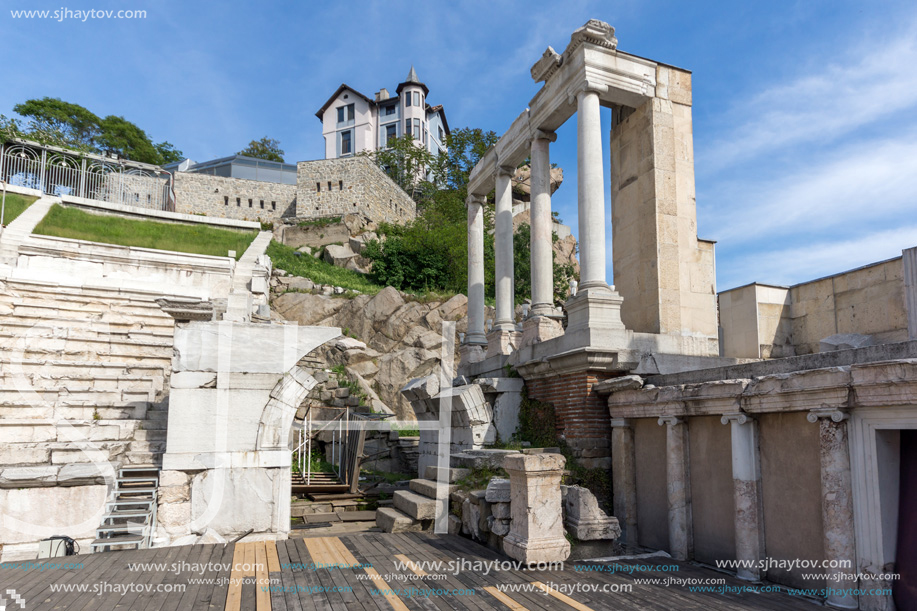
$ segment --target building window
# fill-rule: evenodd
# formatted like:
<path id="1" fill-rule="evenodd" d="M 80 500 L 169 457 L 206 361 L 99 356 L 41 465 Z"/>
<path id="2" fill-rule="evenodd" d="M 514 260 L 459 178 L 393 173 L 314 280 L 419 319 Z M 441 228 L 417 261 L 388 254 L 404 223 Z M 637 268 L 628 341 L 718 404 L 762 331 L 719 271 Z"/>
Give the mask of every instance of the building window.
<path id="1" fill-rule="evenodd" d="M 228 196 L 224 196 L 224 205 L 228 206 L 229 202 L 229 198 Z"/>
<path id="2" fill-rule="evenodd" d="M 238 198 L 237 196 L 236 201 L 237 207 L 240 207 L 241 205 L 241 198 Z"/>
<path id="3" fill-rule="evenodd" d="M 347 104 L 349 105 L 338 107 L 337 110 L 337 122 L 342 123 L 354 120 L 354 104 Z"/>
<path id="4" fill-rule="evenodd" d="M 253 206 L 253 201 L 250 197 L 248 200 L 248 204 L 249 208 L 252 208 Z"/>
<path id="5" fill-rule="evenodd" d="M 339 190 L 343 191 L 343 181 L 341 180 L 339 180 Z"/>
<path id="6" fill-rule="evenodd" d="M 397 136 L 397 129 L 396 124 L 391 124 L 386 126 L 385 139 L 385 146 L 388 146 L 389 141 Z"/>
<path id="7" fill-rule="evenodd" d="M 346 131 L 341 133 L 341 155 L 347 155 L 352 154 L 352 131 Z"/>
<path id="8" fill-rule="evenodd" d="M 408 91 L 405 95 L 405 107 L 410 107 L 411 105 L 411 95 Z"/>
<path id="9" fill-rule="evenodd" d="M 412 131 L 411 124 L 411 120 L 406 118 L 405 122 L 405 126 L 404 133 L 406 136 L 411 135 Z"/>
<path id="10" fill-rule="evenodd" d="M 442 143 L 444 140 L 445 135 L 442 127 L 438 127 L 438 131 L 439 141 Z"/>
<path id="11" fill-rule="evenodd" d="M 321 186 L 319 182 L 317 182 L 316 185 L 316 190 L 317 192 L 321 192 Z"/>
<path id="12" fill-rule="evenodd" d="M 276 210 L 276 202 L 272 200 L 271 205 L 272 210 Z"/>
<path id="13" fill-rule="evenodd" d="M 421 138 L 421 134 L 420 119 L 414 119 L 414 138 L 419 141 Z"/>
<path id="14" fill-rule="evenodd" d="M 328 181 L 327 183 L 328 191 L 331 191 L 332 189 L 332 185 L 331 181 Z"/>
<path id="15" fill-rule="evenodd" d="M 425 146 L 427 145 L 428 131 L 426 128 L 427 127 L 424 127 L 423 134 L 423 143 Z"/>
<path id="16" fill-rule="evenodd" d="M 418 92 L 413 92 L 413 105 L 416 106 L 421 106 L 420 99 L 420 93 Z"/>
<path id="17" fill-rule="evenodd" d="M 385 107 L 385 115 L 388 116 L 394 115 L 396 112 L 396 106 L 394 105 L 390 105 Z"/>
<path id="18" fill-rule="evenodd" d="M 265 204 L 264 200 L 260 200 L 260 208 L 263 209 L 265 208 Z"/>

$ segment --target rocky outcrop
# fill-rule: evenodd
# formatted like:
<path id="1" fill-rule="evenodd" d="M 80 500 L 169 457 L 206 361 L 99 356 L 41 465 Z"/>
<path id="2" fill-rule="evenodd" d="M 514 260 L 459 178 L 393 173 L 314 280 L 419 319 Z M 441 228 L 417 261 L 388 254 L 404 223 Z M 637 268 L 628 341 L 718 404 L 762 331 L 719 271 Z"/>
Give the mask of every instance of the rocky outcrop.
<path id="1" fill-rule="evenodd" d="M 374 296 L 360 295 L 350 299 L 307 293 L 287 293 L 273 297 L 272 310 L 282 318 L 302 324 L 339 327 L 366 346 L 338 346 L 338 341 L 326 357 L 330 365 L 345 365 L 353 380 L 373 391 L 377 398 L 402 419 L 414 419 L 413 410 L 400 391 L 410 380 L 430 374 L 437 368 L 443 342 L 442 321 L 456 321 L 456 334 L 465 332 L 467 299 L 464 295 L 457 295 L 444 302 L 434 301 L 423 303 L 389 286 Z M 457 336 L 454 340 L 456 348 L 459 344 Z"/>

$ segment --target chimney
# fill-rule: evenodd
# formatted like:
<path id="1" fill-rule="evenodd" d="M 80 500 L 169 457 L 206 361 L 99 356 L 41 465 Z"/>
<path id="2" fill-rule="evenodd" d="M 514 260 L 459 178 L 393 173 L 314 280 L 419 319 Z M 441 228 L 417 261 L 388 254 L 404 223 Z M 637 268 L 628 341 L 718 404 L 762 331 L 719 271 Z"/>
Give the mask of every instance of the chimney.
<path id="1" fill-rule="evenodd" d="M 389 99 L 390 97 L 389 90 L 388 92 L 387 88 L 382 88 L 377 95 L 380 101 Z"/>

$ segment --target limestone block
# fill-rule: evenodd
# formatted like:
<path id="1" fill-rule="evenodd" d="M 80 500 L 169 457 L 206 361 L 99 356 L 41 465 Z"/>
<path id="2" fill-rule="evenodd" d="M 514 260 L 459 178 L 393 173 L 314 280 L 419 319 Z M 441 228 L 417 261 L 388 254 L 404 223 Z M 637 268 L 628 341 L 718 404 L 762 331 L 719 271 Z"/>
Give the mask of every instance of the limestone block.
<path id="1" fill-rule="evenodd" d="M 492 478 L 488 484 L 485 496 L 487 502 L 494 503 L 509 503 L 511 498 L 510 491 L 510 480 L 502 478 Z"/>
<path id="2" fill-rule="evenodd" d="M 354 349 L 358 349 L 365 350 L 368 346 L 363 342 L 354 338 L 343 336 L 334 341 L 334 347 L 340 349 L 338 350 L 346 351 Z"/>
<path id="3" fill-rule="evenodd" d="M 498 519 L 491 515 L 490 531 L 495 535 L 503 537 L 507 535 L 510 531 L 511 525 L 511 521 L 507 519 Z"/>
<path id="4" fill-rule="evenodd" d="M 159 479 L 159 485 L 163 487 L 170 486 L 184 486 L 190 481 L 190 477 L 187 473 L 180 471 L 164 470 L 160 472 Z"/>
<path id="5" fill-rule="evenodd" d="M 448 519 L 448 533 L 451 535 L 457 535 L 461 533 L 463 523 L 461 518 L 453 514 L 449 514 Z"/>
<path id="6" fill-rule="evenodd" d="M 190 512 L 192 532 L 203 532 L 209 527 L 223 536 L 237 535 L 252 529 L 256 532 L 271 532 L 275 498 L 289 503 L 289 491 L 274 490 L 280 479 L 280 469 L 243 468 L 209 470 L 192 477 Z"/>
<path id="7" fill-rule="evenodd" d="M 492 516 L 499 520 L 511 520 L 511 510 L 509 502 L 494 502 L 491 507 Z"/>
<path id="8" fill-rule="evenodd" d="M 42 486 L 56 482 L 59 471 L 61 467 L 57 466 L 37 466 L 33 467 L 11 467 L 3 468 L 0 472 L 0 486 L 9 487 L 29 487 Z"/>
<path id="9" fill-rule="evenodd" d="M 57 477 L 59 485 L 65 486 L 95 484 L 103 484 L 106 477 L 113 480 L 115 475 L 114 468 L 108 463 L 79 463 L 64 465 L 61 469 Z"/>
<path id="10" fill-rule="evenodd" d="M 405 386 L 400 390 L 404 397 L 413 403 L 415 401 L 421 401 L 435 397 L 440 391 L 439 375 L 431 375 L 420 378 L 413 379 Z"/>
<path id="11" fill-rule="evenodd" d="M 192 504 L 188 502 L 182 502 L 180 503 L 169 503 L 159 505 L 157 512 L 159 524 L 171 535 L 180 535 L 188 533 L 190 527 L 192 508 Z"/>
<path id="12" fill-rule="evenodd" d="M 470 498 L 466 498 L 462 504 L 462 532 L 479 541 L 483 541 L 483 535 L 480 528 L 481 513 L 480 506 L 472 502 Z"/>
<path id="13" fill-rule="evenodd" d="M 0 522 L 0 540 L 7 546 L 18 543 L 34 542 L 56 534 L 64 533 L 76 539 L 92 538 L 105 510 L 105 501 L 109 490 L 104 484 L 83 486 L 28 488 L 0 490 L 0 505 L 3 509 L 3 518 Z"/>
<path id="14" fill-rule="evenodd" d="M 56 439 L 57 433 L 54 426 L 38 424 L 32 425 L 20 425 L 0 425 L 0 443 L 34 443 L 52 441 Z"/>
<path id="15" fill-rule="evenodd" d="M 567 528 L 575 538 L 585 541 L 594 540 L 617 539 L 622 534 L 617 518 L 609 516 L 599 508 L 596 497 L 588 489 L 577 486 L 561 486 Z"/>
<path id="16" fill-rule="evenodd" d="M 510 392 L 514 392 L 521 393 L 524 388 L 526 382 L 521 378 L 499 378 L 476 378 L 473 383 L 480 385 L 485 393 L 491 393 L 495 392 L 499 393 Z"/>
<path id="17" fill-rule="evenodd" d="M 47 463 L 50 459 L 50 450 L 46 447 L 34 447 L 15 444 L 0 446 L 0 465 L 32 464 L 39 463 Z"/>
<path id="18" fill-rule="evenodd" d="M 288 288 L 292 290 L 307 291 L 312 291 L 315 287 L 315 283 L 310 279 L 295 276 L 288 279 L 285 283 Z"/>
<path id="19" fill-rule="evenodd" d="M 493 406 L 493 417 L 496 433 L 502 441 L 509 441 L 513 439 L 519 427 L 519 415 L 522 399 L 521 392 L 508 391 L 510 392 L 500 392 Z"/>
<path id="20" fill-rule="evenodd" d="M 510 533 L 504 538 L 504 550 L 507 555 L 528 564 L 543 562 L 565 561 L 570 552 L 570 545 L 564 536 L 560 482 L 566 458 L 558 454 L 509 454 L 503 460 L 504 467 L 511 477 L 511 509 L 512 519 Z"/>
<path id="21" fill-rule="evenodd" d="M 178 486 L 161 486 L 158 490 L 158 497 L 161 503 L 165 504 L 178 503 L 182 503 L 190 501 L 190 487 L 187 485 L 180 485 Z"/>

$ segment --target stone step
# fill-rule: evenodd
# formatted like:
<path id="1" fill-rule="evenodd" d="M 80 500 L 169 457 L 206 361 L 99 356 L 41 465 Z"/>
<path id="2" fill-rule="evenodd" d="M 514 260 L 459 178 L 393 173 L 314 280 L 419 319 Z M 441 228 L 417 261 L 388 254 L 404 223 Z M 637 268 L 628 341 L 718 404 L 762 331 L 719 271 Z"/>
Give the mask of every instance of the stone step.
<path id="1" fill-rule="evenodd" d="M 91 390 L 100 391 L 137 391 L 142 390 L 155 393 L 163 390 L 163 376 L 133 375 L 116 375 L 112 374 L 98 375 L 92 375 L 84 374 L 77 369 L 70 371 L 60 368 L 49 374 L 14 374 L 8 370 L 14 367 L 9 365 L 4 371 L 0 371 L 0 389 L 29 389 L 39 391 L 61 391 L 65 389 L 70 392 Z"/>
<path id="2" fill-rule="evenodd" d="M 162 452 L 140 452 L 130 451 L 125 454 L 125 460 L 126 464 L 133 465 L 160 464 L 162 459 Z"/>
<path id="3" fill-rule="evenodd" d="M 93 404 L 77 406 L 45 404 L 36 406 L 27 402 L 18 402 L 14 404 L 0 404 L 0 419 L 27 419 L 61 421 L 73 420 L 78 421 L 127 420 L 143 420 L 149 404 L 119 405 L 101 405 Z"/>
<path id="4" fill-rule="evenodd" d="M 385 507 L 376 510 L 376 525 L 384 532 L 389 533 L 412 532 L 419 532 L 425 530 L 424 525 L 422 521 L 413 519 L 407 515 L 396 509 Z"/>
<path id="5" fill-rule="evenodd" d="M 48 340 L 47 343 L 38 341 L 29 342 L 23 347 L 0 342 L 0 359 L 15 363 L 21 360 L 38 360 L 45 359 L 57 361 L 84 361 L 96 359 L 100 361 L 121 361 L 142 363 L 147 366 L 155 365 L 164 371 L 170 371 L 171 367 L 172 347 L 154 347 L 141 344 L 128 345 L 122 344 L 111 344 L 102 341 L 96 342 L 92 345 L 76 340 L 68 344 L 61 345 L 55 340 Z"/>
<path id="6" fill-rule="evenodd" d="M 12 363 L 2 361 L 5 353 L 0 348 L 0 372 L 6 375 L 23 375 L 30 376 L 36 374 L 54 379 L 71 375 L 75 375 L 91 377 L 113 378 L 128 377 L 133 375 L 161 379 L 165 376 L 163 367 L 142 362 L 130 362 L 111 360 L 88 360 L 84 361 L 74 360 L 63 361 L 45 358 L 37 359 L 22 359 Z M 170 371 L 170 367 L 165 371 L 166 375 Z"/>
<path id="7" fill-rule="evenodd" d="M 409 491 L 400 490 L 394 493 L 394 508 L 406 514 L 413 519 L 422 520 L 431 520 L 435 518 L 436 506 L 436 501 L 428 497 Z"/>
<path id="8" fill-rule="evenodd" d="M 165 441 L 167 438 L 167 433 L 166 428 L 158 429 L 146 428 L 147 421 L 143 421 L 144 428 L 140 428 L 134 432 L 134 437 L 135 441 Z"/>
<path id="9" fill-rule="evenodd" d="M 68 329 L 66 334 L 56 334 L 54 329 L 47 327 L 35 328 L 34 332 L 19 334 L 9 330 L 4 326 L 0 334 L 0 346 L 13 350 L 19 350 L 34 346 L 44 353 L 65 349 L 98 351 L 102 354 L 108 353 L 104 346 L 111 344 L 113 351 L 116 345 L 127 354 L 143 356 L 159 356 L 162 352 L 171 355 L 173 344 L 171 337 L 167 339 L 156 338 L 148 334 L 139 333 L 132 336 L 91 331 L 81 332 L 76 329 Z M 134 347 L 147 349 L 145 352 L 130 352 Z"/>
<path id="10" fill-rule="evenodd" d="M 467 476 L 472 472 L 468 469 L 460 468 L 452 468 L 440 470 L 436 465 L 428 465 L 424 471 L 424 479 L 439 481 L 441 480 L 453 483 Z"/>
<path id="11" fill-rule="evenodd" d="M 168 422 L 168 410 L 151 409 L 146 412 L 146 420 L 150 422 Z"/>
<path id="12" fill-rule="evenodd" d="M 136 440 L 130 443 L 130 452 L 137 452 L 160 453 L 165 452 L 166 446 L 165 440 L 151 441 L 142 441 Z"/>
<path id="13" fill-rule="evenodd" d="M 0 303 L 5 311 L 11 308 L 13 316 L 55 320 L 94 321 L 126 324 L 143 323 L 160 325 L 166 327 L 175 321 L 155 304 L 151 307 L 144 305 L 89 302 L 82 303 L 57 301 L 53 297 L 27 300 L 0 295 Z"/>
<path id="14" fill-rule="evenodd" d="M 57 390 L 46 390 L 30 389 L 21 385 L 11 388 L 0 388 L 0 405 L 17 402 L 21 400 L 46 402 L 65 405 L 125 405 L 140 402 L 150 402 L 153 398 L 154 393 L 150 390 L 72 390 L 64 388 Z"/>
<path id="15" fill-rule="evenodd" d="M 437 494 L 437 488 L 440 487 L 444 490 L 444 497 L 448 498 L 449 494 L 455 490 L 458 486 L 445 484 L 439 484 L 435 481 L 424 479 L 414 479 L 409 482 L 410 490 L 428 498 L 435 499 Z"/>
<path id="16" fill-rule="evenodd" d="M 95 334 L 107 334 L 128 336 L 140 338 L 148 336 L 159 341 L 171 340 L 175 331 L 171 326 L 161 325 L 147 325 L 137 319 L 132 319 L 121 322 L 117 322 L 93 319 L 84 315 L 82 320 L 76 318 L 63 320 L 54 316 L 24 316 L 14 312 L 11 316 L 1 318 L 4 328 L 19 331 L 19 335 L 44 333 L 48 330 L 54 330 L 58 334 L 66 333 L 69 337 L 88 336 Z"/>
<path id="17" fill-rule="evenodd" d="M 0 296 L 22 298 L 32 297 L 46 301 L 53 300 L 83 302 L 94 302 L 98 304 L 116 304 L 121 305 L 128 304 L 146 307 L 152 311 L 162 312 L 155 300 L 161 297 L 172 299 L 195 301 L 186 297 L 165 295 L 159 292 L 105 287 L 77 286 L 64 286 L 49 282 L 25 280 L 26 279 L 8 279 L 4 281 L 6 289 Z"/>

